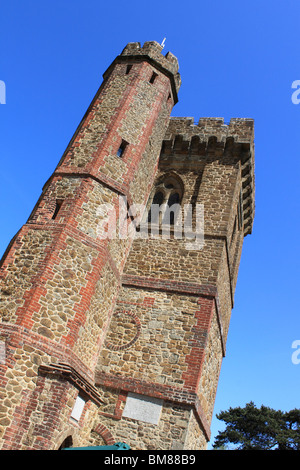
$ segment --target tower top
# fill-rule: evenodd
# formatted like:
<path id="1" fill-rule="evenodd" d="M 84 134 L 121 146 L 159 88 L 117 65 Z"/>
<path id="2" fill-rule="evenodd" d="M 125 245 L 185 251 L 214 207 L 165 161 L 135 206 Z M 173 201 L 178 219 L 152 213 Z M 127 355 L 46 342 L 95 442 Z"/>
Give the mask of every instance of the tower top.
<path id="1" fill-rule="evenodd" d="M 128 62 L 147 61 L 161 72 L 168 76 L 171 82 L 175 103 L 178 101 L 177 94 L 181 84 L 181 78 L 178 72 L 179 67 L 178 60 L 171 52 L 167 52 L 164 56 L 162 53 L 164 46 L 155 41 L 147 41 L 142 47 L 140 42 L 136 42 L 128 43 L 121 53 L 113 62 L 103 75 L 104 80 L 109 75 L 112 69 L 117 63 L 124 62 Z"/>
<path id="2" fill-rule="evenodd" d="M 246 236 L 252 232 L 255 210 L 255 177 L 254 172 L 255 168 L 254 155 L 255 151 L 254 138 L 254 120 L 249 118 L 231 118 L 229 123 L 224 123 L 224 118 L 201 117 L 196 124 L 193 117 L 171 117 L 167 131 L 164 137 L 163 153 L 165 157 L 178 153 L 181 158 L 185 159 L 186 163 L 192 159 L 192 155 L 205 155 L 208 150 L 213 148 L 218 149 L 218 154 L 221 160 L 226 156 L 227 151 L 234 152 L 240 159 L 241 164 L 242 180 L 241 202 L 242 202 L 244 225 L 244 235 Z"/>

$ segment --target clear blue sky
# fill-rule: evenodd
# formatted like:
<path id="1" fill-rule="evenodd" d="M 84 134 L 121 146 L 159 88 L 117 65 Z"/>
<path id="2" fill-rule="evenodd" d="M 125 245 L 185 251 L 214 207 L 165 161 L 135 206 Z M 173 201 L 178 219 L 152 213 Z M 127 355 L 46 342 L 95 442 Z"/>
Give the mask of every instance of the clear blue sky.
<path id="1" fill-rule="evenodd" d="M 0 41 L 1 47 L 0 79 L 6 83 L 6 105 L 0 105 L 0 144 L 1 166 L 0 204 L 1 215 L 0 250 L 2 255 L 10 239 L 26 221 L 41 191 L 43 185 L 54 169 L 102 80 L 102 74 L 128 42 L 166 39 L 165 53 L 169 50 L 178 57 L 182 79 L 179 102 L 173 110 L 173 116 L 207 117 L 246 117 L 255 119 L 256 173 L 256 215 L 253 232 L 245 240 L 226 353 L 223 363 L 214 413 L 232 406 L 243 406 L 249 401 L 284 410 L 300 407 L 300 366 L 292 363 L 292 341 L 300 339 L 299 304 L 299 212 L 300 106 L 292 103 L 292 82 L 300 79 L 299 53 L 300 39 L 300 3 L 296 0 L 254 0 L 250 2 L 229 0 L 189 1 L 170 0 L 145 2 L 128 0 L 107 2 L 96 0 L 3 0 L 0 7 L 1 19 Z M 214 418 L 212 428 L 212 440 L 223 424 Z"/>

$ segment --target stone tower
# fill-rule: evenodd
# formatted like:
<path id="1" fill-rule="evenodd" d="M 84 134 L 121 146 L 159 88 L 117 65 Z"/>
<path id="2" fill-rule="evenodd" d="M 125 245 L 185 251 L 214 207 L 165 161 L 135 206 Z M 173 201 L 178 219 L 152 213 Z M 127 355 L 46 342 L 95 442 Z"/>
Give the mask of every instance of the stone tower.
<path id="1" fill-rule="evenodd" d="M 233 118 L 228 125 L 221 119 L 202 118 L 196 126 L 191 118 L 169 118 L 180 86 L 177 59 L 170 53 L 162 55 L 162 46 L 155 42 L 147 42 L 142 46 L 138 43 L 129 43 L 103 75 L 104 80 L 53 174 L 46 183 L 39 199 L 27 222 L 11 241 L 1 261 L 0 322 L 0 449 L 57 449 L 66 446 L 102 445 L 124 440 L 134 449 L 204 449 L 210 436 L 210 425 L 221 364 L 224 353 L 243 239 L 251 231 L 254 211 L 254 177 L 253 120 Z M 188 229 L 182 224 L 189 219 Z"/>

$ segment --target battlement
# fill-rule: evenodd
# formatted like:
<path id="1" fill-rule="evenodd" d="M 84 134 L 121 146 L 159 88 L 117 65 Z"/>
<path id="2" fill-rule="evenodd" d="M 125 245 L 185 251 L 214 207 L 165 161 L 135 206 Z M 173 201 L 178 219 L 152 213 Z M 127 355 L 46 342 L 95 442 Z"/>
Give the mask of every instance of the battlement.
<path id="1" fill-rule="evenodd" d="M 147 61 L 161 72 L 168 76 L 171 82 L 175 103 L 178 101 L 177 94 L 181 84 L 181 78 L 178 72 L 179 67 L 178 60 L 171 52 L 168 52 L 164 55 L 162 54 L 163 46 L 155 41 L 147 41 L 142 47 L 140 42 L 136 42 L 128 43 L 121 53 L 102 76 L 106 78 L 116 63 L 125 62 Z"/>
<path id="2" fill-rule="evenodd" d="M 155 41 L 149 41 L 145 42 L 143 46 L 138 42 L 130 43 L 124 48 L 121 55 L 146 55 L 159 62 L 164 67 L 170 70 L 175 75 L 178 71 L 179 67 L 178 60 L 173 54 L 168 51 L 166 55 L 162 55 L 163 46 Z"/>
<path id="3" fill-rule="evenodd" d="M 224 123 L 224 118 L 216 117 L 217 118 L 205 117 L 201 117 L 196 125 L 194 122 L 194 118 L 190 117 L 172 117 L 170 120 L 169 126 L 164 140 L 169 140 L 173 136 L 179 134 L 183 136 L 184 140 L 190 140 L 193 136 L 198 136 L 201 140 L 205 140 L 214 135 L 216 139 L 221 142 L 225 142 L 229 138 L 233 138 L 235 142 L 251 143 L 254 139 L 254 120 L 246 118 L 232 118 L 229 123 Z"/>
<path id="4" fill-rule="evenodd" d="M 255 196 L 254 167 L 254 120 L 246 118 L 232 118 L 229 123 L 224 123 L 224 118 L 211 118 L 203 117 L 199 119 L 198 124 L 194 124 L 194 119 L 190 117 L 174 117 L 170 119 L 169 126 L 165 135 L 160 160 L 167 167 L 174 164 L 193 167 L 202 164 L 208 154 L 213 155 L 217 158 L 223 159 L 229 154 L 234 154 L 239 157 L 241 164 L 244 235 L 251 234 L 253 224 L 255 208 L 254 200 Z"/>

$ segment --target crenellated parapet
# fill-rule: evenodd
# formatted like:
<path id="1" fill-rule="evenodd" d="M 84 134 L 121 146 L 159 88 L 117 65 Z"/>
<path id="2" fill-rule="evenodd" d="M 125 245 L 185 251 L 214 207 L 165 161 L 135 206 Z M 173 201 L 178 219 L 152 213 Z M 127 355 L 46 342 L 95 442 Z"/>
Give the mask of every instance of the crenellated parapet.
<path id="1" fill-rule="evenodd" d="M 226 144 L 227 139 L 233 139 L 237 143 L 246 143 L 251 144 L 254 139 L 254 123 L 253 119 L 241 118 L 232 118 L 229 123 L 224 123 L 224 118 L 216 118 L 204 117 L 200 118 L 197 124 L 194 123 L 194 119 L 191 117 L 171 117 L 168 129 L 166 133 L 165 140 L 168 141 L 179 135 L 183 137 L 183 140 L 191 140 L 197 137 L 202 141 L 204 141 L 215 137 L 218 142 L 223 142 Z"/>
<path id="2" fill-rule="evenodd" d="M 223 118 L 201 117 L 196 125 L 192 117 L 172 117 L 164 139 L 161 156 L 161 163 L 167 166 L 176 164 L 193 167 L 197 167 L 203 165 L 208 156 L 220 159 L 224 162 L 229 155 L 234 155 L 240 162 L 242 185 L 242 199 L 244 230 L 244 235 L 251 234 L 255 208 L 254 200 L 255 196 L 254 171 L 254 120 L 246 118 L 232 118 L 229 123 L 225 123 Z"/>
<path id="3" fill-rule="evenodd" d="M 168 52 L 164 55 L 162 54 L 163 46 L 155 41 L 147 41 L 142 47 L 140 42 L 136 42 L 128 43 L 119 56 L 117 56 L 115 60 L 103 75 L 104 80 L 108 76 L 113 68 L 117 63 L 130 62 L 134 63 L 142 61 L 146 61 L 148 62 L 159 71 L 168 76 L 171 82 L 174 101 L 175 104 L 178 100 L 177 94 L 181 84 L 181 78 L 178 72 L 179 67 L 178 60 L 171 52 Z"/>

